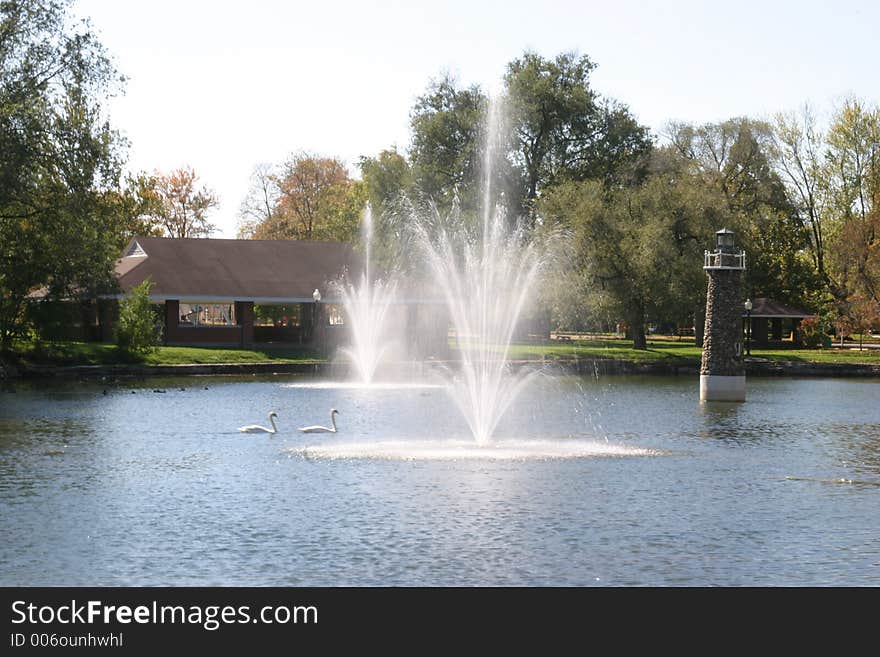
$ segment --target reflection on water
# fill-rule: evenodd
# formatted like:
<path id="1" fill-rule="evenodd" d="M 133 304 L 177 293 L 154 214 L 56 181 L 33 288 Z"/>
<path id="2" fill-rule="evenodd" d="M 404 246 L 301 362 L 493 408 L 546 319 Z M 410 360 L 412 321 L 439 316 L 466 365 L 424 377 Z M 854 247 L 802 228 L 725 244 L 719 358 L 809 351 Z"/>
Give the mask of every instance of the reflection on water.
<path id="1" fill-rule="evenodd" d="M 746 404 L 699 404 L 697 380 L 686 377 L 545 377 L 520 396 L 498 427 L 495 441 L 478 447 L 444 387 L 435 385 L 346 386 L 299 376 L 198 378 L 7 386 L 0 394 L 0 580 L 5 585 L 719 585 L 880 585 L 880 422 L 877 415 L 880 381 L 750 379 Z M 301 435 L 295 427 L 324 419 L 329 408 L 339 408 L 338 435 Z M 277 409 L 278 435 L 241 435 L 236 428 L 264 416 Z"/>

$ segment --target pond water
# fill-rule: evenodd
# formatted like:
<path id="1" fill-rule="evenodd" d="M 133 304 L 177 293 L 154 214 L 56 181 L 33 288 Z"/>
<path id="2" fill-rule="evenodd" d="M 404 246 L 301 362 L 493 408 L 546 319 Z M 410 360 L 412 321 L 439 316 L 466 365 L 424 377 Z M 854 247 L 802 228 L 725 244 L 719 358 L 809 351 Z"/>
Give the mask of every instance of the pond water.
<path id="1" fill-rule="evenodd" d="M 749 379 L 746 404 L 700 404 L 694 377 L 547 377 L 537 380 L 508 411 L 489 446 L 477 447 L 443 386 L 343 386 L 302 376 L 232 378 L 212 377 L 135 381 L 20 384 L 0 392 L 0 585 L 362 586 L 531 585 L 619 586 L 668 585 L 880 585 L 880 380 Z M 278 411 L 278 434 L 241 434 L 238 425 L 265 422 L 268 410 Z M 296 426 L 329 422 L 329 408 L 338 408 L 338 434 L 300 434 Z"/>

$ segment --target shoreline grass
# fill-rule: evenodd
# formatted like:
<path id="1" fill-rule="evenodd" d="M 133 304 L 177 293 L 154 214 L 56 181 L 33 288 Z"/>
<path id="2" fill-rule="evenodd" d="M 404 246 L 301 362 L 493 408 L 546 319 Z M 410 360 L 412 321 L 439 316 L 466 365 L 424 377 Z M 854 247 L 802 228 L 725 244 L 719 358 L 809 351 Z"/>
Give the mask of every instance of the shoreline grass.
<path id="1" fill-rule="evenodd" d="M 160 365 L 266 363 L 306 363 L 321 362 L 325 360 L 316 349 L 294 345 L 288 346 L 264 345 L 251 349 L 220 347 L 195 347 L 161 346 L 140 358 L 133 358 L 112 344 L 73 342 L 43 342 L 39 343 L 25 343 L 16 345 L 15 356 L 24 363 L 55 366 L 100 365 Z"/>
<path id="2" fill-rule="evenodd" d="M 328 361 L 314 348 L 296 345 L 261 345 L 248 349 L 221 347 L 193 347 L 161 346 L 140 359 L 133 359 L 112 344 L 73 342 L 24 342 L 16 345 L 15 356 L 24 364 L 47 366 L 105 365 L 156 365 L 280 363 L 319 363 Z M 702 350 L 689 341 L 654 339 L 648 340 L 646 351 L 634 350 L 628 340 L 605 338 L 600 339 L 554 340 L 547 342 L 516 342 L 509 347 L 508 357 L 513 360 L 561 360 L 606 359 L 624 361 L 640 364 L 661 363 L 688 365 L 699 365 Z M 849 349 L 836 347 L 827 349 L 752 349 L 749 360 L 758 361 L 835 364 L 845 365 L 860 364 L 880 365 L 880 349 Z M 457 349 L 453 345 L 452 354 L 454 360 Z"/>
<path id="3" fill-rule="evenodd" d="M 549 343 L 519 343 L 511 345 L 509 355 L 515 359 L 574 359 L 597 358 L 623 360 L 640 364 L 664 362 L 686 364 L 700 364 L 702 350 L 691 342 L 666 340 L 647 340 L 647 351 L 633 350 L 630 342 L 624 340 L 604 339 L 594 340 L 553 341 Z M 829 349 L 751 349 L 751 354 L 747 359 L 758 361 L 838 364 L 844 365 L 859 364 L 880 364 L 880 349 L 853 349 L 833 347 Z"/>

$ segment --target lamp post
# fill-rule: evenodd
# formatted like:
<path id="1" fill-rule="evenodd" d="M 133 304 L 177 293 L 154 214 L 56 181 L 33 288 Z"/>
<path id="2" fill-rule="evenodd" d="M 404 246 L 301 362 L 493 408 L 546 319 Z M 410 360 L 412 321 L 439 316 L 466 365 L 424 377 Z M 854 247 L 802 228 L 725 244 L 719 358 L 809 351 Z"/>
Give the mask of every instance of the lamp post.
<path id="1" fill-rule="evenodd" d="M 318 305 L 321 300 L 321 295 L 320 291 L 316 288 L 313 293 L 312 296 L 314 302 L 313 315 L 313 335 L 313 341 L 317 347 L 318 318 L 319 305 Z"/>
<path id="2" fill-rule="evenodd" d="M 747 316 L 746 335 L 746 355 L 750 356 L 750 349 L 751 327 L 751 313 L 753 306 L 752 302 L 749 297 L 744 303 L 744 307 L 746 311 Z"/>

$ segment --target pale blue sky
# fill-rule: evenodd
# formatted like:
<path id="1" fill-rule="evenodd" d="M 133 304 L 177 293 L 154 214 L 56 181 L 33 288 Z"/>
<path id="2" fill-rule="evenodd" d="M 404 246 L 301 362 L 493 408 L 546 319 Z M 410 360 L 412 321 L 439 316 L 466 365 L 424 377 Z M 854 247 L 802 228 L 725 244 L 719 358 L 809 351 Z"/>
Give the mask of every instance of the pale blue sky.
<path id="1" fill-rule="evenodd" d="M 404 1 L 379 0 L 297 1 L 155 0 L 129 3 L 116 0 L 77 0 L 75 12 L 90 19 L 128 81 L 125 94 L 110 103 L 111 120 L 131 141 L 130 168 L 169 170 L 189 163 L 222 201 L 212 220 L 220 230 L 216 237 L 234 237 L 238 209 L 255 163 L 282 161 L 288 153 L 302 149 L 344 159 L 353 171 L 360 155 L 373 155 L 392 145 L 407 147 L 409 110 L 432 78 L 451 71 L 463 84 L 478 83 L 491 90 L 503 74 L 506 63 L 530 49 L 548 57 L 571 50 L 588 55 L 598 66 L 591 81 L 599 92 L 626 103 L 637 118 L 658 133 L 670 118 L 699 123 L 743 115 L 765 117 L 810 103 L 824 113 L 850 93 L 875 105 L 880 99 L 877 35 L 880 24 L 880 1 L 748 0 L 729 2 L 604 0 Z"/>

